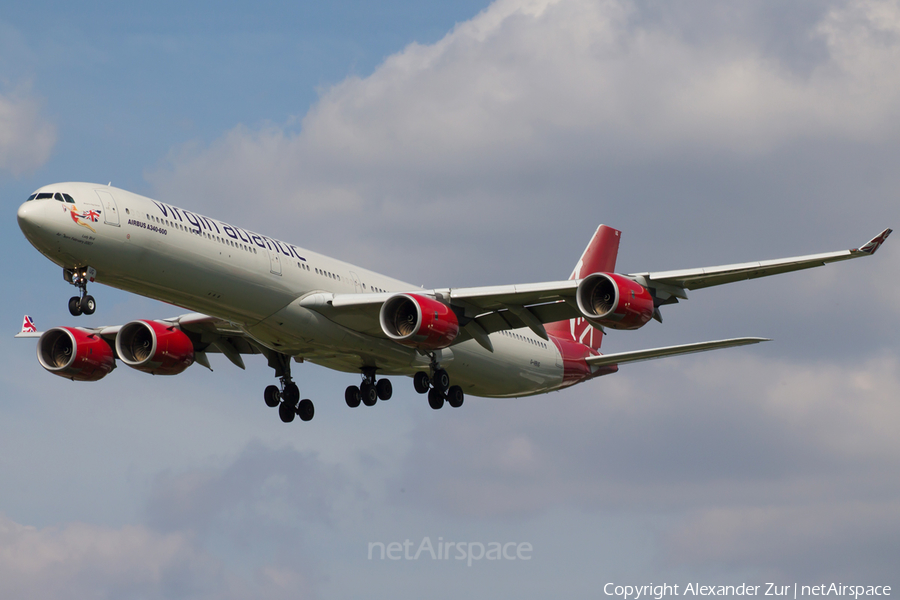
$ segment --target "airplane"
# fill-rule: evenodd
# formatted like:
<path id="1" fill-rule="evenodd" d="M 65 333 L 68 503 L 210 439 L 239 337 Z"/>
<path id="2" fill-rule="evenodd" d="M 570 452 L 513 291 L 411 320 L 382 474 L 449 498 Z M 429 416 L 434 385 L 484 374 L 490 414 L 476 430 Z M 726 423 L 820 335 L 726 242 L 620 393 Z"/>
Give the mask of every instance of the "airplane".
<path id="1" fill-rule="evenodd" d="M 558 390 L 618 371 L 620 364 L 763 342 L 764 338 L 744 337 L 608 354 L 598 352 L 607 330 L 636 330 L 654 319 L 662 323 L 661 307 L 687 299 L 687 291 L 808 268 L 874 254 L 892 231 L 888 228 L 859 248 L 797 257 L 695 269 L 625 274 L 615 273 L 621 231 L 600 224 L 567 280 L 486 287 L 425 289 L 206 216 L 107 185 L 72 182 L 41 186 L 17 209 L 18 224 L 30 244 L 63 269 L 64 279 L 80 291 L 67 302 L 72 316 L 95 313 L 96 303 L 87 286 L 96 282 L 196 311 L 171 318 L 136 320 L 123 325 L 88 328 L 61 326 L 40 333 L 27 315 L 18 337 L 36 337 L 38 362 L 50 373 L 77 381 L 99 381 L 115 368 L 117 359 L 131 368 L 158 375 L 177 375 L 195 363 L 211 369 L 208 353 L 219 353 L 244 370 L 243 355 L 263 354 L 279 382 L 264 389 L 264 400 L 286 422 L 313 419 L 314 404 L 302 398 L 290 364 L 310 362 L 361 376 L 361 384 L 347 386 L 344 400 L 349 407 L 372 406 L 393 396 L 390 376 L 412 376 L 415 391 L 426 395 L 432 409 L 462 406 L 465 395 L 485 397 L 521 397 Z"/>

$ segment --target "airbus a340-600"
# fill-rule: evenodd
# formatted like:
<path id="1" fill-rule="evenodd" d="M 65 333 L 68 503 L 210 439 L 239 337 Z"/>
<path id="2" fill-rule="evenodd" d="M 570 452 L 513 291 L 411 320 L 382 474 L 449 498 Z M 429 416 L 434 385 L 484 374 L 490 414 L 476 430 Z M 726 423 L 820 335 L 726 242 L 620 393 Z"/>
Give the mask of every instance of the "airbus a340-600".
<path id="1" fill-rule="evenodd" d="M 267 386 L 263 395 L 268 406 L 278 408 L 282 421 L 313 419 L 314 403 L 302 397 L 292 375 L 292 362 L 308 361 L 341 371 L 361 374 L 361 384 L 347 386 L 344 399 L 350 407 L 371 406 L 392 396 L 391 376 L 411 376 L 416 391 L 427 396 L 430 407 L 461 406 L 465 396 L 518 397 L 553 391 L 617 371 L 622 363 L 762 342 L 763 338 L 737 338 L 602 355 L 598 352 L 605 329 L 635 330 L 654 319 L 662 321 L 660 307 L 688 297 L 685 291 L 808 268 L 873 254 L 892 231 L 888 229 L 857 249 L 709 268 L 625 274 L 614 273 L 621 232 L 603 225 L 599 226 L 568 280 L 492 287 L 425 289 L 254 232 L 113 187 L 86 183 L 60 183 L 39 188 L 18 210 L 18 224 L 30 243 L 63 270 L 64 278 L 81 292 L 68 301 L 71 315 L 92 314 L 97 306 L 87 287 L 93 281 L 197 311 L 171 318 L 133 321 L 124 325 L 89 328 L 66 326 L 39 332 L 27 316 L 20 337 L 38 337 L 37 358 L 50 373 L 78 381 L 98 381 L 115 368 L 117 359 L 131 368 L 158 375 L 178 375 L 194 363 L 209 367 L 208 352 L 220 353 L 244 369 L 243 354 L 263 354 L 280 384 Z"/>

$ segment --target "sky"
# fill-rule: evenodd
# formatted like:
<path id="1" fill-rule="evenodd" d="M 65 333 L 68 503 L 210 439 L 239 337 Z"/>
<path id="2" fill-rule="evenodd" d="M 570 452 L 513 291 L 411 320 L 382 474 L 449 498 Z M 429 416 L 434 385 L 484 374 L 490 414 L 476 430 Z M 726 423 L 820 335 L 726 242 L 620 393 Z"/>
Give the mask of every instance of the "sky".
<path id="1" fill-rule="evenodd" d="M 317 404 L 313 422 L 285 424 L 263 403 L 262 390 L 275 379 L 263 359 L 248 357 L 246 372 L 215 356 L 212 373 L 196 365 L 177 377 L 153 377 L 123 367 L 97 383 L 74 383 L 45 373 L 34 356 L 34 341 L 12 339 L 28 313 L 42 330 L 57 325 L 95 326 L 179 315 L 182 309 L 95 285 L 98 313 L 73 320 L 65 308 L 71 289 L 55 266 L 29 246 L 12 215 L 34 189 L 58 181 L 108 182 L 429 288 L 564 280 L 599 222 L 623 230 L 617 269 L 625 273 L 706 266 L 855 248 L 897 221 L 900 169 L 900 2 L 531 0 L 423 2 L 185 2 L 73 4 L 37 1 L 6 6 L 0 16 L 0 192 L 8 218 L 0 222 L 6 334 L 0 343 L 0 598 L 490 598 L 605 598 L 604 585 L 688 584 L 889 585 L 900 590 L 900 379 L 897 334 L 900 324 L 900 241 L 891 238 L 875 256 L 797 273 L 691 292 L 689 300 L 663 308 L 664 323 L 605 336 L 603 350 L 612 352 L 749 335 L 773 338 L 766 344 L 623 366 L 619 373 L 556 393 L 524 399 L 467 399 L 462 409 L 432 411 L 407 379 L 394 379 L 394 398 L 370 408 L 347 409 L 342 390 L 358 378 L 304 363 L 294 370 L 303 393 Z M 426 537 L 433 544 L 526 544 L 528 560 L 382 559 L 368 548 L 411 540 L 414 553 Z"/>

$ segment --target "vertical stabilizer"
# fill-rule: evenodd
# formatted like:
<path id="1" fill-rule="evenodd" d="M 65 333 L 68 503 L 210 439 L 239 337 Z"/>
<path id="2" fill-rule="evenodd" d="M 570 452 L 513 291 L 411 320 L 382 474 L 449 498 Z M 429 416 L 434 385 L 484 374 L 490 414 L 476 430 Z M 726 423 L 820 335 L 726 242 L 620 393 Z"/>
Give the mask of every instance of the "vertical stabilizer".
<path id="1" fill-rule="evenodd" d="M 571 280 L 581 279 L 593 273 L 602 272 L 613 273 L 615 268 L 621 232 L 605 225 L 600 225 L 595 232 L 569 278 Z M 547 332 L 554 336 L 573 340 L 599 350 L 603 335 L 601 331 L 595 328 L 582 318 L 548 324 L 546 328 Z"/>
<path id="2" fill-rule="evenodd" d="M 621 232 L 605 225 L 600 224 L 575 267 L 569 279 L 580 279 L 590 274 L 600 272 L 613 273 L 615 268 Z"/>

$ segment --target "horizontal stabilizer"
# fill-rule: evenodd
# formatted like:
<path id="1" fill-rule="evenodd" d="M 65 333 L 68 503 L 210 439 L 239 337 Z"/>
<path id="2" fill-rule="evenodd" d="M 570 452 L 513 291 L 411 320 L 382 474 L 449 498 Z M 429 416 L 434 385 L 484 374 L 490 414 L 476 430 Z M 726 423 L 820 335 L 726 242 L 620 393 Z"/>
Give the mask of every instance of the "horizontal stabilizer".
<path id="1" fill-rule="evenodd" d="M 609 354 L 586 357 L 586 362 L 592 366 L 607 366 L 653 359 L 725 348 L 753 344 L 770 340 L 766 338 L 745 337 L 680 345 L 650 349 Z"/>

